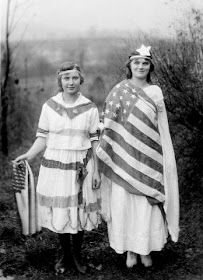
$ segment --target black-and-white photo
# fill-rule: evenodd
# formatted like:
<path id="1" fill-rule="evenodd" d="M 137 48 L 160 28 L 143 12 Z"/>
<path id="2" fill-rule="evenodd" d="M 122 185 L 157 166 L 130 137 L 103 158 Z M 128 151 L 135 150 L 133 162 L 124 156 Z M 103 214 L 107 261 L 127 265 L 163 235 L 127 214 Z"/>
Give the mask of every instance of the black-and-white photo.
<path id="1" fill-rule="evenodd" d="M 203 212 L 202 199 L 203 175 L 203 0 L 4 0 L 0 0 L 1 22 L 1 44 L 0 169 L 0 280 L 52 280 L 56 279 L 85 280 L 203 280 Z"/>

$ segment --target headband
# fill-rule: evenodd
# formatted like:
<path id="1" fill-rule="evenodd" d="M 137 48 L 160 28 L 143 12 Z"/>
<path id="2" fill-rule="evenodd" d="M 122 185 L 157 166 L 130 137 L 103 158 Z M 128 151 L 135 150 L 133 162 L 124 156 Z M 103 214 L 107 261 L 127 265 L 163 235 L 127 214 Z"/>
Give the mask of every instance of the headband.
<path id="1" fill-rule="evenodd" d="M 69 70 L 61 71 L 57 74 L 60 76 L 66 74 L 67 74 L 77 71 L 79 73 L 81 72 L 76 68 Z"/>

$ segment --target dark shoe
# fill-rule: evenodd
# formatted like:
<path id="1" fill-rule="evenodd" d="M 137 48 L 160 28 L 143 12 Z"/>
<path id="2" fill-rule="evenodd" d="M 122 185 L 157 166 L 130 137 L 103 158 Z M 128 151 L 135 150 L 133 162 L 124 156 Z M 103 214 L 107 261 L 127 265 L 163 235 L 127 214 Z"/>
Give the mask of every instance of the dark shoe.
<path id="1" fill-rule="evenodd" d="M 70 267 L 71 261 L 71 256 L 70 239 L 70 234 L 66 233 L 64 234 L 59 234 L 59 238 L 61 247 L 61 250 L 59 251 L 63 251 L 60 253 L 61 256 L 57 262 L 55 266 L 55 270 L 56 274 L 63 274 L 66 270 L 69 265 Z"/>
<path id="2" fill-rule="evenodd" d="M 79 273 L 84 274 L 85 274 L 87 270 L 87 266 L 83 265 L 81 259 L 81 249 L 83 238 L 83 232 L 79 232 L 76 234 L 71 234 L 71 239 L 70 237 L 71 243 L 71 249 L 73 262 L 76 269 Z"/>

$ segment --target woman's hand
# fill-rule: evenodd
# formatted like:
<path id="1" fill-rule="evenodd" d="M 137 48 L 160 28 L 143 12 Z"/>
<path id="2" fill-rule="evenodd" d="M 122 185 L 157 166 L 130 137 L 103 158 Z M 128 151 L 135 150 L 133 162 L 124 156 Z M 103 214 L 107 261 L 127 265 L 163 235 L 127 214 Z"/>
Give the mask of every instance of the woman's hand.
<path id="1" fill-rule="evenodd" d="M 26 153 L 24 154 L 23 154 L 19 156 L 11 162 L 15 163 L 13 164 L 18 164 L 23 160 L 27 160 L 28 161 L 32 159 L 29 155 L 30 154 Z"/>
<path id="2" fill-rule="evenodd" d="M 98 171 L 95 171 L 93 174 L 93 182 L 92 189 L 95 190 L 100 188 L 101 180 L 100 175 Z"/>
<path id="3" fill-rule="evenodd" d="M 44 150 L 46 146 L 46 138 L 42 137 L 37 137 L 37 138 L 31 147 L 26 153 L 21 155 L 16 158 L 13 162 L 14 163 L 18 164 L 21 160 L 25 160 L 29 161 L 33 159 L 37 156 L 37 154 Z"/>

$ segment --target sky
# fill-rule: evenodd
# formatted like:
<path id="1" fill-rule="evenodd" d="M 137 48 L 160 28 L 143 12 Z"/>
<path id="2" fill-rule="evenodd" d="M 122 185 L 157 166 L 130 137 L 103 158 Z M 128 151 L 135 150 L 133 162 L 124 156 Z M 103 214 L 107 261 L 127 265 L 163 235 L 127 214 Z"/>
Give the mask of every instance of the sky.
<path id="1" fill-rule="evenodd" d="M 203 10 L 203 0 L 11 0 L 11 13 L 10 19 L 12 23 L 12 27 L 11 38 L 15 40 L 22 38 L 25 39 L 36 39 L 63 38 L 69 36 L 93 36 L 109 33 L 117 35 L 121 33 L 131 33 L 138 30 L 163 36 L 174 36 L 175 30 L 180 23 L 188 20 L 187 13 L 193 8 L 197 8 Z M 1 26 L 1 39 L 3 39 L 5 27 L 5 16 L 7 0 L 0 0 Z"/>

